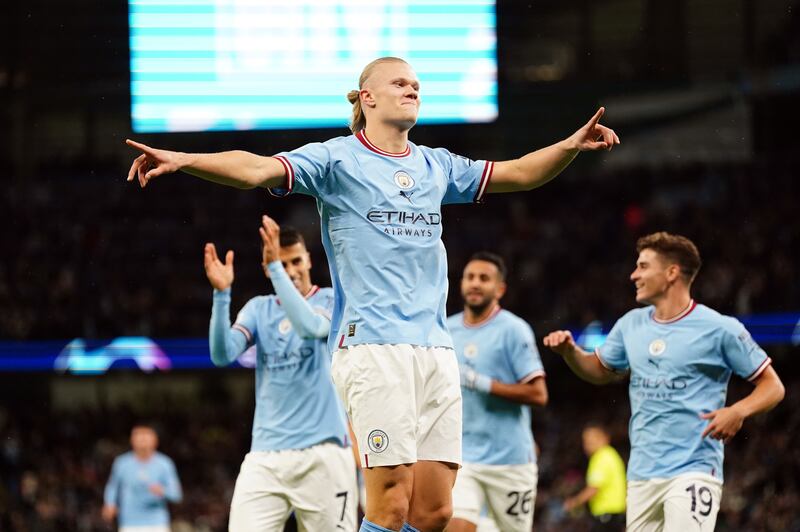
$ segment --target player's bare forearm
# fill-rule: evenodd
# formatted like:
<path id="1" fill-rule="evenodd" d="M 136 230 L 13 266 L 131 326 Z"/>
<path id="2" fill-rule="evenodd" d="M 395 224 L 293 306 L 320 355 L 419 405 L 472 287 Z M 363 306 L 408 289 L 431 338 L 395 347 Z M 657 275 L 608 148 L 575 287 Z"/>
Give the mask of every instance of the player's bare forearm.
<path id="1" fill-rule="evenodd" d="M 529 190 L 540 187 L 554 178 L 560 173 L 572 162 L 579 152 L 578 148 L 571 139 L 566 139 L 554 144 L 530 153 L 518 159 L 503 161 L 495 163 L 488 191 L 492 193 L 497 193 Z"/>
<path id="2" fill-rule="evenodd" d="M 589 353 L 577 346 L 570 352 L 561 355 L 569 367 L 577 376 L 586 381 L 598 385 L 604 385 L 620 380 L 621 376 L 614 373 L 601 364 L 599 358 L 593 353 Z"/>
<path id="3" fill-rule="evenodd" d="M 775 407 L 785 397 L 785 389 L 779 377 L 773 368 L 770 365 L 755 382 L 755 387 L 749 395 L 731 406 L 737 409 L 745 418 L 757 414 L 768 411 Z"/>
<path id="4" fill-rule="evenodd" d="M 256 187 L 279 187 L 284 183 L 285 171 L 282 165 L 275 159 L 237 150 L 210 154 L 181 154 L 180 162 L 182 171 L 209 181 L 242 189 L 248 189 Z"/>
<path id="5" fill-rule="evenodd" d="M 546 406 L 549 398 L 546 384 L 544 377 L 537 377 L 533 381 L 526 383 L 505 383 L 497 380 L 493 380 L 491 386 L 490 393 L 494 395 L 515 403 L 540 406 Z"/>
<path id="6" fill-rule="evenodd" d="M 562 357 L 573 372 L 582 379 L 594 384 L 607 384 L 621 379 L 622 376 L 610 370 L 603 365 L 596 354 L 586 352 L 574 340 L 569 330 L 557 330 L 550 333 L 543 338 L 543 344 Z"/>
<path id="7" fill-rule="evenodd" d="M 127 138 L 126 144 L 140 152 L 133 162 L 128 172 L 127 181 L 137 179 L 141 187 L 145 187 L 155 177 L 179 171 L 185 172 L 213 182 L 244 189 L 256 187 L 278 187 L 283 183 L 286 171 L 282 163 L 274 158 L 261 156 L 243 151 L 233 151 L 203 154 L 192 154 L 154 148 Z"/>
<path id="8" fill-rule="evenodd" d="M 710 421 L 700 437 L 710 437 L 727 443 L 736 435 L 741 428 L 745 419 L 752 415 L 770 410 L 783 399 L 785 391 L 782 383 L 772 367 L 768 367 L 755 381 L 756 387 L 748 396 L 728 407 L 700 414 L 701 418 Z"/>
<path id="9" fill-rule="evenodd" d="M 610 150 L 621 142 L 613 130 L 598 123 L 605 110 L 602 106 L 587 123 L 566 139 L 515 160 L 496 163 L 488 188 L 488 192 L 508 192 L 533 189 L 543 185 L 555 177 L 568 166 L 580 151 Z"/>

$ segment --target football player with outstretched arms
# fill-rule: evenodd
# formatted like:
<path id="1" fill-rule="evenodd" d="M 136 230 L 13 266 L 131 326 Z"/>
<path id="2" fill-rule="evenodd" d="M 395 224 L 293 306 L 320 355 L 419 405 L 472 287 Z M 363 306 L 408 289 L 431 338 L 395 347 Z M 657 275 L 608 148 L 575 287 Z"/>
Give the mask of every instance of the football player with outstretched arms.
<path id="1" fill-rule="evenodd" d="M 347 94 L 353 106 L 352 134 L 267 157 L 241 151 L 197 155 L 157 149 L 129 140 L 128 144 L 140 151 L 127 177 L 145 187 L 153 178 L 179 170 L 214 182 L 241 188 L 263 187 L 278 196 L 297 193 L 315 197 L 320 212 L 322 238 L 332 273 L 335 302 L 331 323 L 330 348 L 334 351 L 332 376 L 350 417 L 361 454 L 367 493 L 366 515 L 361 531 L 444 530 L 452 513 L 451 491 L 461 459 L 461 401 L 458 365 L 446 325 L 447 263 L 442 240 L 442 204 L 480 202 L 486 193 L 530 190 L 548 183 L 582 151 L 609 150 L 620 141 L 614 131 L 600 124 L 603 108 L 570 137 L 517 159 L 499 162 L 470 160 L 443 149 L 415 145 L 407 136 L 417 120 L 420 104 L 420 82 L 410 65 L 400 58 L 384 57 L 365 66 L 356 89 Z"/>

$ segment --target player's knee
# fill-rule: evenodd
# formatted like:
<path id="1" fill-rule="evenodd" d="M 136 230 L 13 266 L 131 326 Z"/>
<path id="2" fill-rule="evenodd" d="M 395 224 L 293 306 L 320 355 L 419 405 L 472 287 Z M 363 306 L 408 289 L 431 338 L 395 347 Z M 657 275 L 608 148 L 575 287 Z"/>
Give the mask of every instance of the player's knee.
<path id="1" fill-rule="evenodd" d="M 409 521 L 412 525 L 421 530 L 436 532 L 442 531 L 446 528 L 452 517 L 453 513 L 453 509 L 452 505 L 448 503 L 434 508 L 427 508 L 418 512 L 413 511 Z"/>
<path id="2" fill-rule="evenodd" d="M 399 530 L 406 521 L 409 513 L 409 498 L 405 490 L 399 489 L 389 489 L 383 493 L 378 504 L 373 505 L 369 503 L 368 516 L 369 520 L 384 527 L 394 530 Z"/>
<path id="3" fill-rule="evenodd" d="M 371 519 L 375 523 L 392 530 L 399 530 L 407 520 L 408 510 L 407 503 L 404 507 L 402 504 L 388 504 L 388 505 L 380 509 L 377 516 Z"/>
<path id="4" fill-rule="evenodd" d="M 451 503 L 440 507 L 431 513 L 431 525 L 430 530 L 440 531 L 446 528 L 452 517 L 453 513 L 453 509 Z"/>

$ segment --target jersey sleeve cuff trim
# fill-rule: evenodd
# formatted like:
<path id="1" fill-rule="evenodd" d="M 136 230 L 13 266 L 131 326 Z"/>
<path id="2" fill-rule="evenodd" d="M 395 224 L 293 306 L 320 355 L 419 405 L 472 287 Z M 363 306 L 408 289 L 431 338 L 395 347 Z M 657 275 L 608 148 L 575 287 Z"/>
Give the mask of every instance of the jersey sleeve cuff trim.
<path id="1" fill-rule="evenodd" d="M 248 344 L 250 344 L 253 340 L 253 336 L 251 332 L 245 327 L 237 323 L 235 323 L 231 328 L 240 332 L 245 336 Z"/>
<path id="2" fill-rule="evenodd" d="M 766 369 L 768 367 L 771 365 L 772 361 L 771 357 L 767 357 L 752 374 L 745 379 L 751 382 L 758 378 Z"/>
<path id="3" fill-rule="evenodd" d="M 286 157 L 282 156 L 273 157 L 283 165 L 286 176 L 286 183 L 285 188 L 269 188 L 267 189 L 270 194 L 276 197 L 283 197 L 289 195 L 293 191 L 295 177 L 293 167 Z"/>
<path id="4" fill-rule="evenodd" d="M 485 161 L 485 165 L 484 168 L 476 195 L 474 199 L 474 203 L 481 203 L 483 199 L 484 194 L 489 182 L 490 182 L 493 171 L 494 165 L 494 161 Z"/>
<path id="5" fill-rule="evenodd" d="M 603 367 L 612 372 L 617 374 L 624 373 L 624 370 L 618 369 L 611 366 L 605 361 L 600 353 L 599 348 L 595 348 L 594 353 Z"/>
<path id="6" fill-rule="evenodd" d="M 545 370 L 537 370 L 530 373 L 518 381 L 518 384 L 526 384 L 531 382 L 537 378 L 546 376 Z"/>

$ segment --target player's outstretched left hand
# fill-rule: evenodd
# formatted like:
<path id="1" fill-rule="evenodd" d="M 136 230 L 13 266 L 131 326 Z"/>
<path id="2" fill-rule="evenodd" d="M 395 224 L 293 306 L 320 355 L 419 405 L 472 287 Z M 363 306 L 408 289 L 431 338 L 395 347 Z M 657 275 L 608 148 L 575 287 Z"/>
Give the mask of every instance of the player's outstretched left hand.
<path id="1" fill-rule="evenodd" d="M 127 177 L 127 181 L 132 181 L 134 177 L 138 177 L 138 182 L 143 189 L 148 183 L 153 178 L 163 174 L 175 172 L 181 169 L 180 157 L 182 154 L 178 152 L 156 149 L 141 143 L 126 138 L 126 144 L 142 152 L 133 162 L 130 169 Z"/>
<path id="2" fill-rule="evenodd" d="M 703 432 L 702 437 L 710 436 L 715 439 L 721 440 L 725 443 L 729 442 L 741 428 L 745 417 L 734 407 L 726 407 L 708 413 L 700 414 L 701 419 L 711 420 L 709 424 Z"/>
<path id="3" fill-rule="evenodd" d="M 620 144 L 620 139 L 613 130 L 600 124 L 599 121 L 605 111 L 605 107 L 600 107 L 587 124 L 573 134 L 569 139 L 570 143 L 580 151 L 591 151 L 606 150 L 610 151 L 616 145 Z"/>

